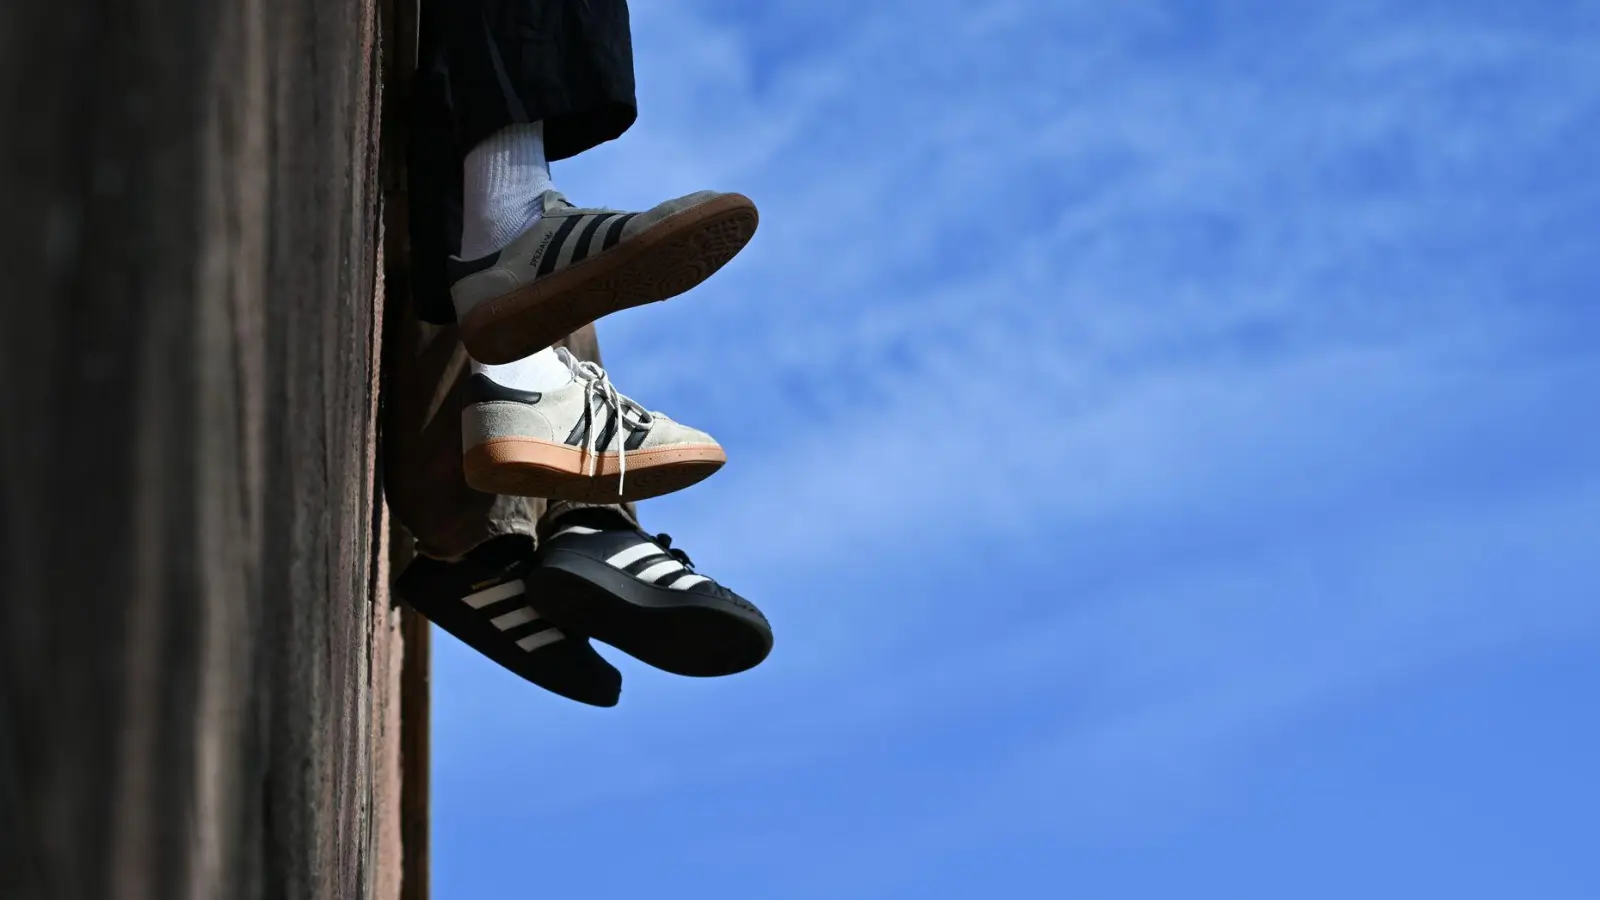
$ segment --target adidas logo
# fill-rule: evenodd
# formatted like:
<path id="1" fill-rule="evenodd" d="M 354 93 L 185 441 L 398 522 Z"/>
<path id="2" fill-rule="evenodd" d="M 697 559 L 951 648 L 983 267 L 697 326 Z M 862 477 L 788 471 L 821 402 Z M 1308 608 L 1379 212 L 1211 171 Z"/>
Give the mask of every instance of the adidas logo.
<path id="1" fill-rule="evenodd" d="M 468 586 L 470 591 L 479 591 L 505 583 L 512 572 L 516 568 L 515 564 L 501 566 L 499 574 L 475 581 Z"/>
<path id="2" fill-rule="evenodd" d="M 555 236 L 555 232 L 548 232 L 541 240 L 527 265 L 534 266 L 543 257 L 546 250 Z"/>

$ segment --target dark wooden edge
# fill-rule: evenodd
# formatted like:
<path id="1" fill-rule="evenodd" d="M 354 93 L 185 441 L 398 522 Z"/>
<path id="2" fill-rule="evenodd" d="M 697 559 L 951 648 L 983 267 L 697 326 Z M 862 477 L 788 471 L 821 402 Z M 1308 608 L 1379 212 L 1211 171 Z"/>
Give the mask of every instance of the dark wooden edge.
<path id="1" fill-rule="evenodd" d="M 401 612 L 405 651 L 401 678 L 402 836 L 404 849 L 401 900 L 428 900 L 430 883 L 429 834 L 430 830 L 431 652 L 431 633 L 428 621 L 408 607 Z"/>
<path id="2" fill-rule="evenodd" d="M 384 303 L 382 381 L 386 391 L 387 375 L 412 349 L 416 328 L 411 313 L 408 270 L 408 231 L 405 158 L 411 76 L 416 64 L 418 0 L 379 0 L 382 79 L 380 166 L 383 202 Z M 400 610 L 404 650 L 401 675 L 401 826 L 403 853 L 401 900 L 428 900 L 430 891 L 431 693 L 431 635 L 429 622 L 407 606 Z M 412 556 L 412 540 L 402 527 L 391 519 L 390 577 L 401 573 Z"/>

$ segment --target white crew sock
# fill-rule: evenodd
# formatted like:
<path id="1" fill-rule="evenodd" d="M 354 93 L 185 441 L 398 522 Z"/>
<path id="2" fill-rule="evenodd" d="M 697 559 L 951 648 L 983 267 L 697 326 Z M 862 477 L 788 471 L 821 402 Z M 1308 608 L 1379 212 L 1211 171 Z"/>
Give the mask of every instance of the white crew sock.
<path id="1" fill-rule="evenodd" d="M 499 385 L 520 390 L 541 392 L 557 389 L 571 382 L 574 377 L 572 370 L 556 353 L 554 348 L 547 347 L 527 357 L 503 365 L 485 365 L 472 360 L 472 372 L 482 374 Z"/>
<path id="2" fill-rule="evenodd" d="M 479 143 L 466 155 L 464 167 L 463 224 L 459 259 L 474 260 L 499 250 L 535 224 L 543 213 L 540 195 L 553 188 L 544 146 L 542 122 L 514 124 L 501 129 Z"/>

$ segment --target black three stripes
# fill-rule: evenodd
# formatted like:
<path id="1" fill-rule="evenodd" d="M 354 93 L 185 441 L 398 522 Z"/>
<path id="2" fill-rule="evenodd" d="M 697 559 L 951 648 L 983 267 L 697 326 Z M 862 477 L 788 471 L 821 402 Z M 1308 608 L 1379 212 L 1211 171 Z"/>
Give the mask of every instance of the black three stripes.
<path id="1" fill-rule="evenodd" d="M 595 214 L 568 216 L 556 230 L 538 266 L 536 277 L 543 277 L 554 271 L 569 239 L 579 226 L 583 226 L 568 264 L 575 264 L 587 258 L 593 239 L 600 229 L 609 222 L 600 250 L 602 252 L 610 249 L 620 241 L 623 230 L 629 221 L 636 217 L 636 213 L 599 213 Z"/>
<path id="2" fill-rule="evenodd" d="M 606 419 L 602 426 L 595 444 L 599 451 L 604 451 L 616 434 L 618 414 L 614 409 L 607 407 L 603 410 L 606 415 Z M 589 435 L 591 415 L 583 415 L 564 441 L 569 446 L 582 447 L 587 445 Z M 624 421 L 624 425 L 629 429 L 629 434 L 624 444 L 624 449 L 631 451 L 636 450 L 642 445 L 650 430 L 649 425 Z"/>
<path id="3" fill-rule="evenodd" d="M 626 226 L 637 214 L 629 214 L 613 222 L 608 230 L 602 250 L 609 249 L 619 241 L 623 230 Z"/>
<path id="4" fill-rule="evenodd" d="M 595 234 L 604 223 L 614 217 L 610 215 L 597 215 L 590 218 L 583 228 L 572 258 L 573 264 L 587 257 L 589 247 Z M 601 249 L 607 249 L 609 244 Z"/>

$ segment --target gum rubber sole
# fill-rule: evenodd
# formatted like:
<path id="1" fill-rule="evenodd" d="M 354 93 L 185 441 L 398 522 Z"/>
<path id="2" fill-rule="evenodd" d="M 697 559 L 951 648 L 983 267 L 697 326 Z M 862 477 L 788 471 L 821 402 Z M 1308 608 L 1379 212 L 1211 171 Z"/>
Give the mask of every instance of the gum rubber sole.
<path id="1" fill-rule="evenodd" d="M 587 634 L 665 672 L 692 677 L 714 677 L 735 674 L 755 667 L 769 655 L 774 641 L 766 619 L 748 603 L 644 584 L 605 563 L 574 552 L 556 550 L 545 555 L 529 577 L 529 603 L 543 616 L 565 630 Z"/>
<path id="2" fill-rule="evenodd" d="M 513 362 L 549 346 L 582 327 L 620 310 L 673 298 L 703 282 L 734 257 L 747 244 L 758 227 L 759 217 L 753 202 L 741 194 L 726 194 L 672 215 L 605 252 L 527 284 L 503 296 L 484 301 L 468 312 L 460 322 L 461 339 L 472 358 L 491 365 Z"/>
<path id="3" fill-rule="evenodd" d="M 617 453 L 600 453 L 595 475 L 588 475 L 591 457 L 584 449 L 530 438 L 502 438 L 468 448 L 463 458 L 466 481 L 474 490 L 489 493 L 598 504 L 633 502 L 673 493 L 704 480 L 726 464 L 726 456 L 720 445 L 696 444 L 627 452 L 627 472 L 621 473 Z"/>

